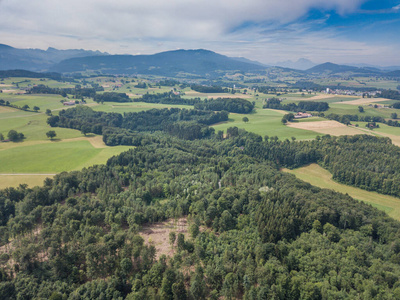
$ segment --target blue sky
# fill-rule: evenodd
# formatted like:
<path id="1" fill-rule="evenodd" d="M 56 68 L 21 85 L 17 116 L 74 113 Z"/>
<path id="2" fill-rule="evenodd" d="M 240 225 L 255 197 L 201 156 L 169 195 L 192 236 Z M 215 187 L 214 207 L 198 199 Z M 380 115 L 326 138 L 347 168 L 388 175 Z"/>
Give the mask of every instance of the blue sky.
<path id="1" fill-rule="evenodd" d="M 329 61 L 336 63 L 363 63 L 387 66 L 392 65 L 400 65 L 399 49 L 400 43 L 400 0 L 369 1 L 361 0 L 216 0 L 120 0 L 116 1 L 104 0 L 71 0 L 67 1 L 55 0 L 0 0 L 0 42 L 19 48 L 41 48 L 54 47 L 60 49 L 80 48 L 104 51 L 115 54 L 147 54 L 176 49 L 207 49 L 231 56 L 240 56 L 266 63 L 306 58 L 318 63 Z"/>

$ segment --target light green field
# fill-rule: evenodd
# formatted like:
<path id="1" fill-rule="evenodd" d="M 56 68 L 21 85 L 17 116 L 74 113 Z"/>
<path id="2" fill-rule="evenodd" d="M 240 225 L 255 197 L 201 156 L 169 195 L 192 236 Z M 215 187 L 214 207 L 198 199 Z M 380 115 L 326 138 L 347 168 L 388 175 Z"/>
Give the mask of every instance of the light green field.
<path id="1" fill-rule="evenodd" d="M 383 195 L 375 192 L 371 192 L 361 189 L 338 183 L 333 180 L 330 172 L 315 164 L 311 164 L 311 165 L 293 170 L 283 169 L 283 171 L 293 174 L 298 178 L 304 181 L 321 188 L 333 189 L 334 190 L 341 193 L 348 194 L 355 199 L 368 203 L 377 208 L 386 212 L 387 214 L 395 219 L 400 220 L 400 199 L 386 195 Z"/>
<path id="2" fill-rule="evenodd" d="M 255 113 L 249 114 L 237 114 L 229 113 L 229 122 L 224 122 L 213 126 L 216 131 L 221 130 L 226 132 L 227 128 L 235 126 L 260 135 L 264 137 L 265 135 L 272 136 L 278 136 L 280 140 L 289 139 L 294 136 L 299 140 L 313 139 L 319 134 L 315 132 L 311 131 L 298 129 L 289 127 L 282 124 L 281 120 L 283 116 L 283 113 L 268 109 L 257 109 Z M 246 116 L 249 120 L 249 122 L 245 123 L 241 120 Z"/>
<path id="3" fill-rule="evenodd" d="M 138 112 L 148 110 L 155 108 L 158 109 L 169 108 L 173 107 L 176 108 L 180 108 L 193 109 L 193 106 L 185 105 L 181 105 L 159 104 L 155 103 L 135 102 L 124 103 L 108 102 L 103 103 L 105 104 L 100 104 L 92 106 L 91 108 L 96 111 L 111 112 L 119 113 L 123 114 L 125 112 Z"/>
<path id="4" fill-rule="evenodd" d="M 96 164 L 104 164 L 108 158 L 127 150 L 132 147 L 120 146 L 116 147 L 96 148 L 87 140 L 78 140 L 65 142 L 60 141 L 46 142 L 37 144 L 22 146 L 23 142 L 17 147 L 6 149 L 0 151 L 0 173 L 56 173 L 66 171 L 76 170 Z"/>
<path id="5" fill-rule="evenodd" d="M 12 104 L 21 107 L 27 104 L 32 110 L 34 106 L 38 106 L 43 113 L 47 109 L 53 110 L 54 109 L 62 108 L 63 104 L 59 101 L 65 100 L 61 95 L 39 94 L 34 94 L 30 95 L 28 94 L 18 95 L 8 94 L 4 94 L 2 97 L 3 100 L 8 101 Z"/>
<path id="6" fill-rule="evenodd" d="M 1 132 L 5 138 L 8 132 L 13 129 L 24 134 L 26 138 L 23 142 L 19 143 L 22 145 L 25 141 L 42 140 L 47 140 L 46 133 L 50 130 L 56 131 L 58 139 L 66 139 L 70 138 L 81 137 L 82 135 L 79 131 L 71 129 L 63 128 L 51 128 L 46 122 L 47 118 L 49 117 L 44 114 L 28 112 L 13 109 L 9 111 L 4 112 L 0 106 L 0 134 Z M 4 148 L 4 144 L 0 144 L 0 150 Z"/>

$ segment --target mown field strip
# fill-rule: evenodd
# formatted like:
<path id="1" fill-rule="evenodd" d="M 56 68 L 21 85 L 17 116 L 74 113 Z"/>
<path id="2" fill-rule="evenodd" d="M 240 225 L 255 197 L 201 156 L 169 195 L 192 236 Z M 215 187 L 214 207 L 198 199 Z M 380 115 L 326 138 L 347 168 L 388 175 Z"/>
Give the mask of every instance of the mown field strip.
<path id="1" fill-rule="evenodd" d="M 375 192 L 371 192 L 361 189 L 349 186 L 335 182 L 332 178 L 332 174 L 328 171 L 316 164 L 311 164 L 311 165 L 293 170 L 283 169 L 282 171 L 293 174 L 298 178 L 315 186 L 322 188 L 326 188 L 334 190 L 338 192 L 349 194 L 353 198 L 370 204 L 378 209 L 385 211 L 387 214 L 395 219 L 400 220 L 400 199 L 386 195 L 380 194 Z"/>

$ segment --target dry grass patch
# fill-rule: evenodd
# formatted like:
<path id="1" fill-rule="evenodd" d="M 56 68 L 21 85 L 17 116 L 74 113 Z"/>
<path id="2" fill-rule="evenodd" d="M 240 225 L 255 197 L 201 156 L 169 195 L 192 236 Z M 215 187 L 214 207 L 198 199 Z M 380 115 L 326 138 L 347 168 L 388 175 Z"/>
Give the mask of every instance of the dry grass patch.
<path id="1" fill-rule="evenodd" d="M 287 126 L 294 128 L 312 131 L 324 134 L 328 134 L 336 136 L 345 135 L 370 134 L 370 133 L 362 131 L 355 127 L 350 127 L 336 121 L 330 120 L 325 121 L 307 122 L 289 123 Z"/>
<path id="2" fill-rule="evenodd" d="M 166 221 L 143 226 L 142 231 L 138 234 L 145 240 L 145 244 L 149 245 L 153 245 L 156 249 L 156 259 L 159 259 L 160 255 L 173 256 L 176 249 L 176 242 L 173 247 L 169 242 L 169 236 L 170 232 L 175 232 L 177 236 L 179 233 L 183 233 L 187 239 L 188 235 L 188 224 L 186 218 L 181 218 L 177 220 L 171 219 Z"/>
<path id="3" fill-rule="evenodd" d="M 322 95 L 317 95 L 307 99 L 307 100 L 311 101 L 314 100 L 318 100 L 332 98 L 336 97 L 338 95 L 328 94 L 320 94 Z"/>
<path id="4" fill-rule="evenodd" d="M 4 106 L 0 106 L 0 113 L 12 112 L 19 111 L 17 110 L 16 109 Z"/>
<path id="5" fill-rule="evenodd" d="M 389 99 L 379 98 L 360 98 L 362 99 L 358 99 L 349 101 L 340 102 L 336 102 L 333 104 L 340 104 L 357 105 L 368 105 L 373 103 L 380 102 L 389 101 Z"/>
<path id="6" fill-rule="evenodd" d="M 30 187 L 38 186 L 42 186 L 45 179 L 47 178 L 51 178 L 56 174 L 0 174 L 0 189 L 4 189 L 8 187 L 17 187 L 21 184 L 27 184 L 29 188 Z"/>

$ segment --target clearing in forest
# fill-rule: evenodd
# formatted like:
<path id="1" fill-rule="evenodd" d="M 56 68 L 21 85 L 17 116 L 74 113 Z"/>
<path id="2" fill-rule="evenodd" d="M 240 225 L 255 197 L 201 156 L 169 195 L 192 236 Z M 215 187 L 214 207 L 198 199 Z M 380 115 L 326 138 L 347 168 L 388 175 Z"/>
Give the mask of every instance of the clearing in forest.
<path id="1" fill-rule="evenodd" d="M 177 246 L 176 241 L 174 246 L 171 245 L 169 241 L 169 236 L 170 232 L 175 232 L 177 237 L 179 233 L 183 233 L 186 240 L 188 237 L 188 224 L 186 218 L 181 218 L 176 220 L 172 219 L 167 220 L 167 221 L 150 224 L 142 227 L 142 231 L 138 234 L 145 240 L 145 244 L 150 245 L 154 245 L 156 249 L 156 259 L 158 259 L 161 255 L 172 256 L 174 255 Z"/>
<path id="2" fill-rule="evenodd" d="M 312 164 L 305 167 L 292 170 L 284 169 L 282 171 L 293 174 L 298 178 L 315 186 L 322 188 L 327 188 L 345 194 L 346 193 L 355 199 L 365 202 L 385 212 L 394 219 L 400 220 L 400 199 L 390 196 L 368 191 L 358 188 L 339 183 L 332 179 L 332 174 L 328 171 L 316 164 Z"/>

